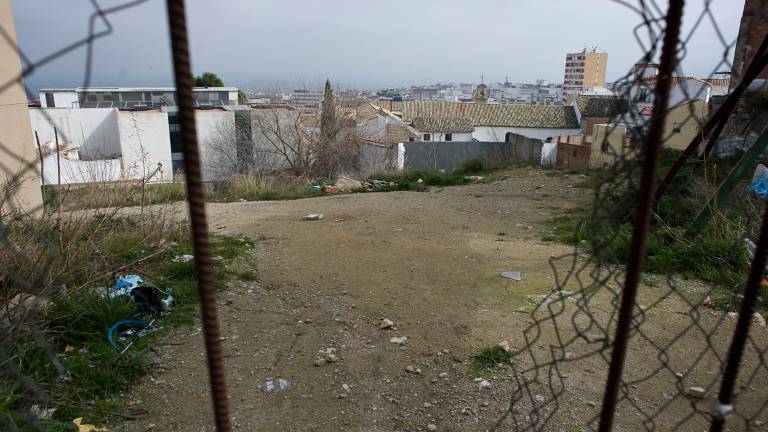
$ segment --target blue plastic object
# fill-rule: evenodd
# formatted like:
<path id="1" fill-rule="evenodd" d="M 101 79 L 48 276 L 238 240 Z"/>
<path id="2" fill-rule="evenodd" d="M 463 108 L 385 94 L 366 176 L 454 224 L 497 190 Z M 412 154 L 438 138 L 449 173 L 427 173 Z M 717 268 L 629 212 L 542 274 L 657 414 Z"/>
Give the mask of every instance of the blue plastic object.
<path id="1" fill-rule="evenodd" d="M 746 191 L 750 192 L 754 192 L 758 199 L 762 201 L 768 201 L 768 177 L 762 176 L 754 179 Z"/>
<path id="2" fill-rule="evenodd" d="M 120 353 L 121 353 L 128 349 L 132 345 L 132 341 L 127 347 L 121 347 L 116 343 L 115 338 L 115 333 L 121 328 L 125 327 L 136 328 L 139 332 L 145 330 L 149 329 L 151 325 L 141 320 L 120 320 L 111 326 L 108 331 L 107 336 L 108 341 L 113 348 Z"/>

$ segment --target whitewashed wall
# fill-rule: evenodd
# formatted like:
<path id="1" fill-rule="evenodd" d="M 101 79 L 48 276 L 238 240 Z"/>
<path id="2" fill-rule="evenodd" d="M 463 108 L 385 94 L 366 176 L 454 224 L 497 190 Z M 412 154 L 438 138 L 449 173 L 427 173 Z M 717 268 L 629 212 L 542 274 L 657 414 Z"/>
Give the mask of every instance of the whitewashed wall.
<path id="1" fill-rule="evenodd" d="M 30 108 L 29 112 L 32 128 L 34 142 L 34 131 L 38 133 L 41 146 L 55 149 L 54 127 L 58 131 L 60 147 L 78 147 L 80 151 L 80 157 L 85 160 L 118 158 L 121 153 L 120 142 L 118 133 L 117 110 L 108 108 L 75 109 L 59 108 Z"/>
<path id="2" fill-rule="evenodd" d="M 557 151 L 557 143 L 543 143 L 542 149 L 541 162 L 542 166 L 554 167 L 556 163 Z"/>
<path id="3" fill-rule="evenodd" d="M 43 181 L 45 185 L 49 185 L 66 184 L 77 184 L 99 182 L 117 181 L 122 180 L 121 159 L 90 160 L 92 161 L 73 160 L 62 158 L 59 161 L 54 153 L 45 157 L 42 165 Z M 59 176 L 58 167 L 61 166 L 61 175 Z"/>
<path id="4" fill-rule="evenodd" d="M 472 141 L 473 135 L 470 131 L 465 133 L 453 133 L 451 141 L 456 142 L 467 142 Z M 422 132 L 422 139 L 425 134 L 430 134 L 430 141 L 435 142 L 445 142 L 445 133 L 441 132 Z"/>
<path id="5" fill-rule="evenodd" d="M 197 136 L 201 154 L 202 174 L 204 181 L 210 181 L 219 180 L 231 174 L 221 172 L 217 159 L 217 148 L 220 149 L 225 145 L 227 150 L 235 150 L 234 144 L 236 140 L 235 119 L 234 111 L 208 110 L 196 110 L 195 115 L 197 130 Z"/>
<path id="6" fill-rule="evenodd" d="M 169 181 L 173 179 L 169 130 L 167 114 L 159 111 L 118 111 L 119 138 L 122 152 L 124 174 L 126 178 L 145 178 L 155 173 L 149 180 L 153 182 L 162 181 Z M 155 172 L 159 166 L 159 171 Z"/>
<path id="7" fill-rule="evenodd" d="M 522 135 L 529 138 L 539 139 L 543 140 L 549 137 L 553 137 L 561 135 L 575 135 L 580 133 L 580 129 L 540 128 L 498 127 L 476 126 L 472 136 L 475 140 L 490 142 L 500 142 L 505 140 L 506 133 L 510 132 L 516 134 Z"/>
<path id="8" fill-rule="evenodd" d="M 79 108 L 79 102 L 78 97 L 76 92 L 72 91 L 70 92 L 52 92 L 54 100 L 54 106 L 50 107 L 47 106 L 46 92 L 39 92 L 39 98 L 41 105 L 41 107 L 46 108 Z"/>

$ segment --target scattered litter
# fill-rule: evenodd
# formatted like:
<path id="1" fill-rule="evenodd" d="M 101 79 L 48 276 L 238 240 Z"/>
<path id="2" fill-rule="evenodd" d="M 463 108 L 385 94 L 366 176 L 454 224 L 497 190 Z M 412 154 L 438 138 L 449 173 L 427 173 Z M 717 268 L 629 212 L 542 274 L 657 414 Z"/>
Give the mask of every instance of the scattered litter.
<path id="1" fill-rule="evenodd" d="M 351 390 L 349 385 L 345 383 L 343 383 L 341 387 L 342 387 L 342 390 L 346 393 L 351 393 Z"/>
<path id="2" fill-rule="evenodd" d="M 89 353 L 89 352 L 88 348 L 84 347 L 82 348 L 81 348 L 77 351 L 81 354 L 85 354 Z"/>
<path id="3" fill-rule="evenodd" d="M 369 191 L 377 191 L 394 186 L 394 183 L 380 180 L 373 179 L 369 179 L 361 184 Z"/>
<path id="4" fill-rule="evenodd" d="M 385 318 L 381 320 L 379 327 L 381 329 L 390 329 L 394 327 L 394 322 L 386 318 Z"/>
<path id="5" fill-rule="evenodd" d="M 110 293 L 110 297 L 116 297 L 124 295 L 130 295 L 131 290 L 143 284 L 144 280 L 141 276 L 133 274 L 129 274 L 121 277 L 119 275 L 116 279 L 114 285 L 114 290 Z"/>
<path id="6" fill-rule="evenodd" d="M 331 194 L 338 193 L 341 191 L 337 188 L 332 186 L 323 186 L 321 189 L 321 193 L 327 194 Z"/>
<path id="7" fill-rule="evenodd" d="M 475 377 L 474 382 L 477 383 L 480 389 L 483 389 L 491 387 L 491 383 L 487 380 L 482 378 L 476 378 Z"/>
<path id="8" fill-rule="evenodd" d="M 553 292 L 549 294 L 537 295 L 533 295 L 527 296 L 528 301 L 534 305 L 538 305 L 542 307 L 549 305 L 549 304 L 559 300 L 564 300 L 567 298 L 570 300 L 575 300 L 569 296 L 573 293 L 565 290 L 558 290 L 560 291 Z"/>
<path id="9" fill-rule="evenodd" d="M 317 192 L 321 191 L 322 187 L 321 185 L 317 184 L 312 184 L 308 186 L 308 190 L 309 189 L 313 191 L 317 191 Z"/>
<path id="10" fill-rule="evenodd" d="M 510 352 L 510 345 L 508 341 L 506 340 L 502 340 L 496 345 L 501 348 L 506 352 Z"/>
<path id="11" fill-rule="evenodd" d="M 400 345 L 404 345 L 407 343 L 408 339 L 406 336 L 395 336 L 397 337 L 392 337 L 390 340 L 391 343 L 394 343 Z"/>
<path id="12" fill-rule="evenodd" d="M 501 272 L 500 275 L 505 278 L 513 280 L 518 281 L 522 280 L 522 273 L 519 271 L 504 271 L 506 272 Z"/>
<path id="13" fill-rule="evenodd" d="M 55 412 L 57 408 L 42 408 L 38 405 L 35 404 L 30 407 L 31 414 L 40 419 L 50 419 Z"/>
<path id="14" fill-rule="evenodd" d="M 244 202 L 247 202 L 247 200 L 243 198 L 241 198 L 237 201 L 242 203 Z"/>
<path id="15" fill-rule="evenodd" d="M 343 222 L 346 220 L 342 218 L 339 219 L 336 219 L 335 222 Z"/>
<path id="16" fill-rule="evenodd" d="M 110 344 L 118 353 L 123 354 L 137 341 L 141 338 L 158 330 L 154 325 L 154 319 L 149 323 L 139 320 L 120 320 L 110 327 L 107 334 L 107 339 Z"/>
<path id="17" fill-rule="evenodd" d="M 362 184 L 361 180 L 357 180 L 346 176 L 342 176 L 337 179 L 335 183 L 335 187 L 341 191 L 349 191 L 360 188 Z"/>
<path id="18" fill-rule="evenodd" d="M 486 177 L 482 176 L 465 176 L 465 179 L 472 181 L 480 181 L 484 179 Z"/>
<path id="19" fill-rule="evenodd" d="M 324 216 L 323 214 L 315 213 L 305 215 L 303 219 L 306 220 L 313 220 L 311 221 L 321 220 L 325 217 Z"/>
<path id="20" fill-rule="evenodd" d="M 183 254 L 185 255 L 180 255 L 173 258 L 172 261 L 175 262 L 185 263 L 193 260 L 195 256 L 187 254 Z"/>
<path id="21" fill-rule="evenodd" d="M 269 380 L 259 386 L 263 391 L 269 392 L 287 390 L 293 388 L 293 383 L 290 381 L 281 378 L 274 380 Z"/>
<path id="22" fill-rule="evenodd" d="M 438 429 L 438 427 L 434 424 L 431 423 L 427 425 L 427 430 L 430 431 L 437 431 Z"/>
<path id="23" fill-rule="evenodd" d="M 109 432 L 109 429 L 105 427 L 97 427 L 92 424 L 83 424 L 82 422 L 83 418 L 82 417 L 76 418 L 72 420 L 73 424 L 78 427 L 78 432 Z"/>
<path id="24" fill-rule="evenodd" d="M 706 391 L 704 388 L 700 387 L 689 387 L 686 392 L 689 396 L 696 398 L 702 398 L 702 399 L 706 397 Z"/>
<path id="25" fill-rule="evenodd" d="M 753 192 L 759 200 L 764 201 L 768 201 L 768 169 L 763 164 L 759 164 L 755 170 L 752 181 L 748 188 L 747 187 L 747 192 Z"/>

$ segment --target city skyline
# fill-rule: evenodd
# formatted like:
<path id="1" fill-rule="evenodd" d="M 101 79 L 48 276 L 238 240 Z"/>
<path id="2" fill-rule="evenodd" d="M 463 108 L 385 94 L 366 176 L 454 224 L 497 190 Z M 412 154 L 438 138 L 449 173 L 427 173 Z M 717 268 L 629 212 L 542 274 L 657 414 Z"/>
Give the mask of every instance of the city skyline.
<path id="1" fill-rule="evenodd" d="M 372 89 L 449 82 L 479 83 L 481 74 L 487 83 L 509 81 L 534 83 L 538 79 L 561 84 L 566 53 L 595 46 L 608 53 L 607 80 L 612 83 L 627 73 L 643 53 L 632 31 L 640 19 L 626 7 L 608 0 L 589 0 L 582 2 L 506 2 L 487 0 L 473 3 L 459 1 L 437 2 L 431 0 L 415 3 L 396 0 L 384 8 L 368 8 L 348 0 L 321 5 L 300 1 L 302 15 L 296 15 L 297 5 L 272 2 L 257 4 L 239 0 L 212 8 L 204 2 L 190 1 L 189 14 L 193 67 L 196 73 L 216 72 L 227 85 L 249 88 L 305 85 L 315 88 L 328 77 L 344 88 Z M 164 2 L 153 0 L 109 16 L 115 33 L 95 42 L 92 85 L 168 85 L 172 83 Z M 33 61 L 86 34 L 88 17 L 93 9 L 88 1 L 77 2 L 53 16 L 38 14 L 40 8 L 53 7 L 53 0 L 13 2 L 19 43 L 23 52 Z M 688 53 L 682 64 L 683 74 L 706 76 L 722 68 L 724 45 L 705 17 L 689 44 Z M 85 49 L 80 49 L 48 64 L 28 77 L 27 85 L 34 91 L 42 87 L 83 85 Z M 736 38 L 743 1 L 713 1 L 710 7 L 717 16 L 722 39 L 731 44 Z M 690 29 L 701 10 L 701 4 L 689 4 L 683 29 Z M 102 7 L 115 6 L 118 2 L 103 2 Z M 520 19 L 531 15 L 541 20 Z"/>

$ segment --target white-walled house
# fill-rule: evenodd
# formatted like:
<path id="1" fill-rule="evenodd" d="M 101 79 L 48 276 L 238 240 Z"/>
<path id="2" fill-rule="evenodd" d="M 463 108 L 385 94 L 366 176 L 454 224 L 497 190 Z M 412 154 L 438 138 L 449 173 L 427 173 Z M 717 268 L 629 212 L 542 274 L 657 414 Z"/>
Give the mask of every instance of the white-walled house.
<path id="1" fill-rule="evenodd" d="M 441 117 L 437 118 L 431 117 L 416 117 L 411 126 L 419 132 L 421 136 L 421 140 L 427 142 L 465 142 L 472 141 L 472 134 L 474 130 L 472 123 L 469 119 L 460 117 Z"/>
<path id="2" fill-rule="evenodd" d="M 509 133 L 536 139 L 542 139 L 563 135 L 572 135 L 580 133 L 580 126 L 573 106 L 559 105 L 505 104 L 417 101 L 387 101 L 384 107 L 389 109 L 406 123 L 415 127 L 414 122 L 418 118 L 445 119 L 465 118 L 473 125 L 471 140 L 500 142 L 506 140 Z"/>
<path id="3" fill-rule="evenodd" d="M 42 108 L 127 108 L 173 106 L 177 105 L 175 87 L 78 87 L 76 88 L 44 88 L 39 91 L 40 104 Z M 238 87 L 194 87 L 193 91 L 195 106 L 199 107 L 233 105 L 238 105 Z"/>

